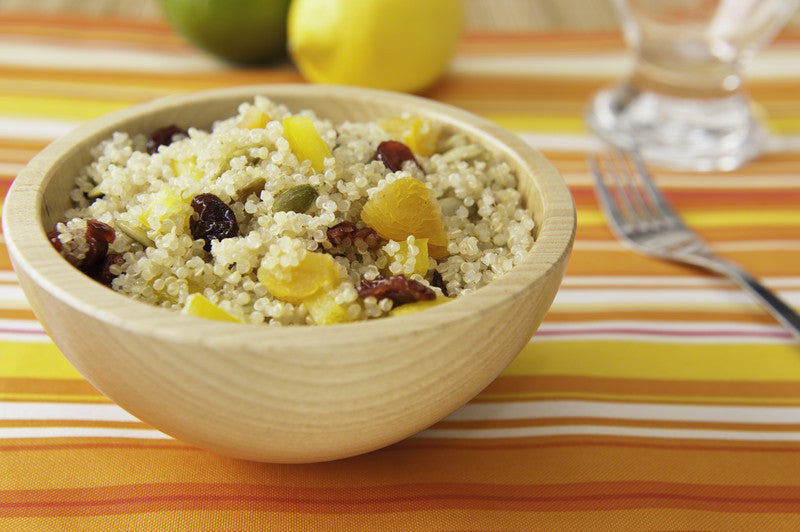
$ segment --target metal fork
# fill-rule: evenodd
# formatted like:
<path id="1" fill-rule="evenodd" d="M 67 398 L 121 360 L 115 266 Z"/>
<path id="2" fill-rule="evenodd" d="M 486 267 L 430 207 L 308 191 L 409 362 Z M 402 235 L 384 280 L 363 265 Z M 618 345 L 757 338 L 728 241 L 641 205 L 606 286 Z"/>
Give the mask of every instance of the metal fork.
<path id="1" fill-rule="evenodd" d="M 605 215 L 613 232 L 622 240 L 628 243 L 636 250 L 645 254 L 700 267 L 728 277 L 739 285 L 759 302 L 788 330 L 800 339 L 800 316 L 785 302 L 762 285 L 738 265 L 716 255 L 706 243 L 686 225 L 671 207 L 653 182 L 645 165 L 637 153 L 628 153 L 617 150 L 602 157 L 591 156 L 588 162 L 595 179 L 595 189 Z"/>

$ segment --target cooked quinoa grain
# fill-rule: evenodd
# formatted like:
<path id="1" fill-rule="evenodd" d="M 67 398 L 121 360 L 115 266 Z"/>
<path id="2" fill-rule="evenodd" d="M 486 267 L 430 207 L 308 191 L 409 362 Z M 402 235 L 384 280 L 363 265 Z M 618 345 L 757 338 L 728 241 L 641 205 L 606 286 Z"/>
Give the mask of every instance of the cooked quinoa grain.
<path id="1" fill-rule="evenodd" d="M 241 105 L 236 116 L 216 122 L 210 132 L 190 127 L 166 140 L 117 132 L 92 150 L 93 162 L 79 173 L 70 197 L 74 205 L 51 233 L 51 241 L 70 262 L 78 265 L 87 252 L 86 233 L 88 219 L 113 227 L 117 237 L 107 246 L 114 263 L 105 272 L 114 290 L 149 303 L 207 317 L 221 316 L 246 323 L 275 325 L 335 323 L 383 317 L 409 297 L 361 296 L 362 284 L 390 283 L 442 301 L 474 291 L 509 271 L 526 256 L 533 244 L 534 221 L 524 207 L 510 167 L 467 138 L 415 116 L 388 117 L 381 122 L 333 124 L 306 110 L 293 115 L 285 106 L 262 97 Z M 400 140 L 404 145 L 380 143 Z"/>

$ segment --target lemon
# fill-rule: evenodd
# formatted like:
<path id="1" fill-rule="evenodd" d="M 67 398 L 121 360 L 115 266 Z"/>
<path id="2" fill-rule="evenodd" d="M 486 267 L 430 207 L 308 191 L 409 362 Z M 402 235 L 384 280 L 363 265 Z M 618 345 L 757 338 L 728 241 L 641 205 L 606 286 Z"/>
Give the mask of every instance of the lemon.
<path id="1" fill-rule="evenodd" d="M 288 15 L 288 52 L 303 76 L 312 82 L 363 86 L 405 92 L 419 92 L 431 85 L 443 74 L 458 45 L 463 17 L 462 0 L 292 0 Z"/>
<path id="2" fill-rule="evenodd" d="M 285 55 L 286 45 L 286 22 L 289 0 L 161 0 L 163 11 L 175 29 L 196 46 L 224 59 L 241 63 L 261 63 L 277 59 Z"/>

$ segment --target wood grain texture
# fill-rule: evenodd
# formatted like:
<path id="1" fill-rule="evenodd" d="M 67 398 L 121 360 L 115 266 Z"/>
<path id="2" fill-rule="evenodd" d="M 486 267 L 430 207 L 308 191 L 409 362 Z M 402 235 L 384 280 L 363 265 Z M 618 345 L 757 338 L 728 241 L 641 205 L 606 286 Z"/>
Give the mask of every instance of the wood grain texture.
<path id="1" fill-rule="evenodd" d="M 188 443 L 233 456 L 259 461 L 306 462 L 336 459 L 369 451 L 403 439 L 435 423 L 471 399 L 506 367 L 537 329 L 552 302 L 566 267 L 575 232 L 575 207 L 564 181 L 547 161 L 515 135 L 464 111 L 419 97 L 354 88 L 301 85 L 270 85 L 217 90 L 156 100 L 100 118 L 59 139 L 34 158 L 13 183 L 3 209 L 3 230 L 14 268 L 37 317 L 66 357 L 102 393 L 148 424 Z M 67 206 L 66 194 L 78 169 L 89 161 L 89 149 L 113 131 L 148 132 L 167 123 L 208 127 L 213 120 L 232 115 L 239 103 L 250 99 L 260 93 L 289 106 L 295 112 L 308 107 L 332 121 L 375 119 L 410 111 L 458 128 L 507 161 L 517 172 L 521 190 L 536 222 L 537 241 L 530 255 L 513 271 L 484 288 L 445 305 L 406 316 L 332 326 L 275 328 L 209 321 L 154 307 L 125 297 L 91 280 L 59 257 L 45 236 Z"/>

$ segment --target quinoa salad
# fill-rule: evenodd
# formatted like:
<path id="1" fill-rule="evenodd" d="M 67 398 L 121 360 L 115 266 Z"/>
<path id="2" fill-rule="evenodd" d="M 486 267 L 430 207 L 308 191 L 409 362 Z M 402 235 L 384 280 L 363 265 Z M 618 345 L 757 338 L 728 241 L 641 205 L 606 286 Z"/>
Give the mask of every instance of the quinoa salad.
<path id="1" fill-rule="evenodd" d="M 141 301 L 205 318 L 268 325 L 327 324 L 372 319 L 426 309 L 478 289 L 514 268 L 532 249 L 534 221 L 524 206 L 511 167 L 462 134 L 415 115 L 395 116 L 372 122 L 334 124 L 307 110 L 293 113 L 285 106 L 261 96 L 240 105 L 235 116 L 215 122 L 210 130 L 166 124 L 148 136 L 116 132 L 93 149 L 92 162 L 78 173 L 70 196 L 73 206 L 48 235 L 53 246 L 72 264 L 114 290 Z"/>

